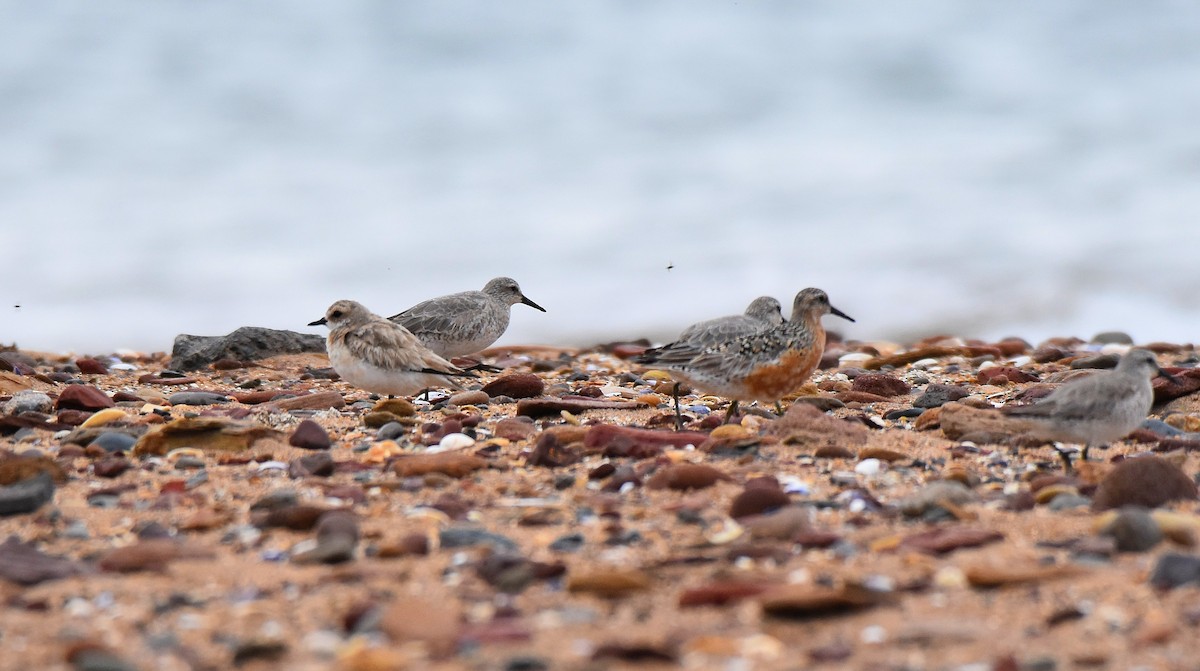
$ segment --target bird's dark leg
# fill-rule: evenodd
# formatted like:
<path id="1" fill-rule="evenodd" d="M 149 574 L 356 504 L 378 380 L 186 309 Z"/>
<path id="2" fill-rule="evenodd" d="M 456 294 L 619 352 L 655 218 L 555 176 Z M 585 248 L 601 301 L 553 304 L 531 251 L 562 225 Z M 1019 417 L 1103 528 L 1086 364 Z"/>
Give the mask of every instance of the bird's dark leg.
<path id="1" fill-rule="evenodd" d="M 778 416 L 783 417 L 784 412 L 781 401 L 777 400 L 775 403 L 775 409 Z"/>
<path id="2" fill-rule="evenodd" d="M 1057 443 L 1052 443 L 1052 447 L 1058 454 L 1064 464 L 1065 471 L 1069 473 L 1074 471 L 1071 459 L 1070 452 L 1059 447 Z M 1085 455 L 1086 453 L 1086 447 L 1085 449 Z"/>
<path id="3" fill-rule="evenodd" d="M 1085 444 L 1082 450 L 1081 455 L 1081 461 L 1088 461 L 1088 453 L 1090 445 L 1089 444 Z M 1107 448 L 1109 445 L 1104 445 L 1100 448 Z"/>
<path id="4" fill-rule="evenodd" d="M 734 399 L 727 411 L 725 421 L 724 423 L 730 423 L 736 415 L 739 403 L 739 399 Z"/>
<path id="5" fill-rule="evenodd" d="M 429 393 L 431 392 L 432 388 L 426 388 L 420 392 L 417 397 L 419 399 L 428 402 L 429 400 Z"/>
<path id="6" fill-rule="evenodd" d="M 681 384 L 677 382 L 673 384 L 672 395 L 674 402 L 676 429 L 677 432 L 682 431 L 683 426 L 683 422 L 680 408 L 679 389 Z"/>

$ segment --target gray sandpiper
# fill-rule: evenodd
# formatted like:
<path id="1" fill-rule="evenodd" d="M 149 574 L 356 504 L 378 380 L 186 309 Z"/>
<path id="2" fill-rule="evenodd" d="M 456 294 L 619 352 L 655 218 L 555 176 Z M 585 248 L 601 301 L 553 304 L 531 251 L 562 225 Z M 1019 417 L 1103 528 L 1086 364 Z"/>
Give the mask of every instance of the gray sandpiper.
<path id="1" fill-rule="evenodd" d="M 478 352 L 493 344 L 506 330 L 509 324 L 511 306 L 520 302 L 545 313 L 545 309 L 524 295 L 516 281 L 507 277 L 498 277 L 489 281 L 482 290 L 461 292 L 429 299 L 387 319 L 404 327 L 436 354 L 448 359 Z"/>

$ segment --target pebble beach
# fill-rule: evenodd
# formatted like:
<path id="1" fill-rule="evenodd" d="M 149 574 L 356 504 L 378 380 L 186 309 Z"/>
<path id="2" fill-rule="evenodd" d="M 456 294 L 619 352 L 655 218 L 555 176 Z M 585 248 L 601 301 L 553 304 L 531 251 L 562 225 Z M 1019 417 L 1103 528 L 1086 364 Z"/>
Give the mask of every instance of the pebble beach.
<path id="1" fill-rule="evenodd" d="M 583 349 L 530 346 L 493 347 L 483 357 L 501 372 L 482 372 L 457 393 L 436 392 L 429 400 L 373 397 L 338 380 L 320 346 L 299 340 L 294 353 L 265 356 L 172 353 L 74 356 L 10 348 L 0 352 L 0 664 L 2 669 L 558 669 L 1192 669 L 1200 614 L 1200 530 L 1193 449 L 1200 446 L 1200 358 L 1192 344 L 1143 343 L 1176 378 L 1154 380 L 1155 406 L 1144 427 L 1066 473 L 1057 453 L 996 407 L 1040 399 L 1061 382 L 1115 365 L 1131 339 L 1110 332 L 1092 339 L 972 341 L 948 336 L 907 343 L 830 340 L 812 382 L 775 408 L 750 405 L 739 423 L 723 424 L 726 400 L 683 391 L 684 430 L 675 432 L 668 375 L 630 362 L 649 342 L 620 342 Z"/>

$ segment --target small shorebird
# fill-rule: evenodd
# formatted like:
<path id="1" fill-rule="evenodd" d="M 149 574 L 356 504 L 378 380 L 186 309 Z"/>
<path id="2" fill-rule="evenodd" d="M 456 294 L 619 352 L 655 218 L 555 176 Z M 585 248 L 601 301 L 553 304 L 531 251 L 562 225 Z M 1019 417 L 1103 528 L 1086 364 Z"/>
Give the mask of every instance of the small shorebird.
<path id="1" fill-rule="evenodd" d="M 762 296 L 753 300 L 741 315 L 733 315 L 702 321 L 687 327 L 676 340 L 709 345 L 715 345 L 743 335 L 760 332 L 780 324 L 784 321 L 781 305 L 774 297 Z"/>
<path id="2" fill-rule="evenodd" d="M 808 381 L 824 353 L 825 332 L 820 320 L 824 314 L 833 314 L 853 322 L 852 318 L 830 304 L 827 294 L 822 289 L 808 288 L 799 292 L 794 300 L 791 318 L 767 329 L 741 335 L 715 344 L 681 339 L 660 348 L 648 350 L 634 359 L 638 363 L 655 366 L 668 371 L 678 381 L 674 389 L 677 427 L 682 423 L 678 405 L 678 382 L 685 382 L 700 390 L 734 399 L 726 415 L 727 421 L 735 415 L 739 400 L 776 402 Z"/>
<path id="3" fill-rule="evenodd" d="M 508 327 L 511 305 L 522 303 L 545 313 L 545 309 L 524 295 L 516 281 L 507 277 L 498 277 L 489 281 L 481 291 L 464 291 L 427 300 L 387 319 L 406 328 L 434 353 L 447 359 L 474 353 L 486 348 L 498 339 Z"/>
<path id="4" fill-rule="evenodd" d="M 1153 353 L 1144 349 L 1132 349 L 1123 356 L 1114 370 L 1098 372 L 1066 383 L 1035 403 L 1021 406 L 1004 406 L 1001 411 L 1007 415 L 1029 420 L 1039 438 L 1061 442 L 1083 444 L 1081 459 L 1086 460 L 1089 447 L 1104 446 L 1127 435 L 1142 424 L 1152 407 L 1153 395 L 1152 379 L 1157 375 L 1175 379 L 1161 369 Z M 1068 470 L 1072 470 L 1069 453 L 1055 446 Z"/>
<path id="5" fill-rule="evenodd" d="M 433 387 L 462 388 L 447 376 L 470 375 L 426 347 L 407 329 L 370 312 L 366 307 L 352 300 L 339 300 L 329 307 L 323 318 L 310 322 L 309 326 L 328 325 L 327 351 L 334 370 L 349 384 L 369 392 L 392 395 L 411 395 Z"/>

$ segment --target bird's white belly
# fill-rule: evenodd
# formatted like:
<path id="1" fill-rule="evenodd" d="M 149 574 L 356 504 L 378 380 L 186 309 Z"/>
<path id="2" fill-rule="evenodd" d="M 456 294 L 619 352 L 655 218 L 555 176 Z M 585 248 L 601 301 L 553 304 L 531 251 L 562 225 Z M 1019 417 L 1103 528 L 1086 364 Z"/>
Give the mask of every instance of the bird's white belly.
<path id="1" fill-rule="evenodd" d="M 440 376 L 416 372 L 389 370 L 383 369 L 341 352 L 330 356 L 332 366 L 344 381 L 356 387 L 374 393 L 403 396 L 412 395 L 430 387 L 444 386 L 447 382 Z"/>

